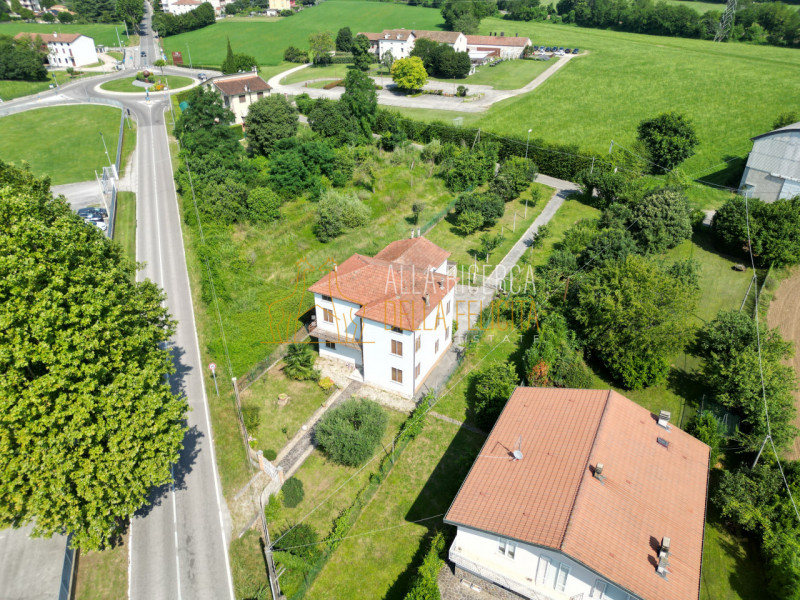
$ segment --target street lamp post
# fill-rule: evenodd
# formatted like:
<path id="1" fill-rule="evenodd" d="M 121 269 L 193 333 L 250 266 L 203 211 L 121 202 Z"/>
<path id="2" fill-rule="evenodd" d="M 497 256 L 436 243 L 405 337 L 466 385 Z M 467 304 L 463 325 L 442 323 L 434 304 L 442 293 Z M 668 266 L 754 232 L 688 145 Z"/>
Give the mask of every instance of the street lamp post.
<path id="1" fill-rule="evenodd" d="M 102 132 L 100 132 L 101 137 L 106 155 L 109 162 L 109 166 L 113 168 L 113 163 L 111 162 L 106 143 L 105 144 L 104 136 Z"/>
<path id="2" fill-rule="evenodd" d="M 187 48 L 187 52 L 189 57 L 190 63 L 190 69 L 194 68 L 193 67 L 190 50 L 189 45 L 188 43 L 186 44 Z"/>
<path id="3" fill-rule="evenodd" d="M 529 129 L 528 132 L 526 142 L 526 149 L 525 158 L 527 159 L 528 154 L 529 138 L 532 131 L 532 129 Z"/>

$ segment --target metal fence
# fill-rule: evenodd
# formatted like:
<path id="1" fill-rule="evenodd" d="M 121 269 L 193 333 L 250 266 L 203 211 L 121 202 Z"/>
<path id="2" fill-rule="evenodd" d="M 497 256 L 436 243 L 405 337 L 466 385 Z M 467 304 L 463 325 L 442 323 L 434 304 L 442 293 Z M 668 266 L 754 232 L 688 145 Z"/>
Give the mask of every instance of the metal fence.
<path id="1" fill-rule="evenodd" d="M 111 197 L 109 205 L 109 220 L 107 234 L 110 239 L 114 238 L 116 216 L 117 210 L 117 187 L 116 180 L 112 182 L 112 188 Z M 120 106 L 122 111 L 121 114 L 116 158 L 115 163 L 115 170 L 118 178 L 120 170 L 121 157 L 125 132 L 125 109 Z"/>

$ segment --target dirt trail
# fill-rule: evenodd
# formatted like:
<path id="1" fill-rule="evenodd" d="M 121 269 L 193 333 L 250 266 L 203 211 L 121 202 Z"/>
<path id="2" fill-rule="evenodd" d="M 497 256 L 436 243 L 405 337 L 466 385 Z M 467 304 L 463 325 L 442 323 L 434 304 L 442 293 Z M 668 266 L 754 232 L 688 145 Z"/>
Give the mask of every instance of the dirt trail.
<path id="1" fill-rule="evenodd" d="M 800 375 L 800 269 L 795 269 L 790 277 L 782 281 L 769 308 L 767 319 L 769 327 L 778 327 L 784 339 L 792 341 L 795 347 L 795 355 L 791 363 L 796 373 Z M 787 452 L 787 458 L 794 460 L 800 459 L 800 436 L 794 440 L 793 450 Z M 800 429 L 800 390 L 795 392 L 795 402 L 798 412 L 794 424 Z"/>

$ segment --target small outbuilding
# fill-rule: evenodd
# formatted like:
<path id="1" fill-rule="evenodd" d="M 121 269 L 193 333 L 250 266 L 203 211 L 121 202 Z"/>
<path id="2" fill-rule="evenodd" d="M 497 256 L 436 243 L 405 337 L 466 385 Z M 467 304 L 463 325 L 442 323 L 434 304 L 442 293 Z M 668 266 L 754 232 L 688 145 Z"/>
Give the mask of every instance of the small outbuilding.
<path id="1" fill-rule="evenodd" d="M 740 186 L 741 191 L 766 202 L 772 202 L 784 198 L 790 198 L 800 195 L 800 122 L 798 122 L 752 138 L 753 148 L 748 158 Z"/>

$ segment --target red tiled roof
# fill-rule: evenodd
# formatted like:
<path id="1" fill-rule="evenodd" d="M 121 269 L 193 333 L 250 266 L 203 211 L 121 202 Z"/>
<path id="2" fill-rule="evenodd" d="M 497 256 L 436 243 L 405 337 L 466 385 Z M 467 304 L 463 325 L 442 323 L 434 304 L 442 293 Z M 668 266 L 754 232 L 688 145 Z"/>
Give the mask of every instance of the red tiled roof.
<path id="1" fill-rule="evenodd" d="M 360 32 L 356 35 L 363 35 L 367 37 L 370 41 L 377 41 L 381 39 L 383 37 L 381 33 L 364 32 Z"/>
<path id="2" fill-rule="evenodd" d="M 197 0 L 179 0 L 175 2 L 172 4 L 178 6 L 185 5 L 199 5 L 202 3 Z"/>
<path id="3" fill-rule="evenodd" d="M 440 43 L 454 44 L 461 34 L 460 32 L 440 31 L 418 30 L 414 30 L 415 37 L 428 39 Z"/>
<path id="4" fill-rule="evenodd" d="M 257 75 L 248 74 L 239 77 L 226 79 L 215 79 L 211 82 L 224 94 L 230 96 L 244 94 L 248 92 L 254 92 L 267 91 L 272 89 L 267 82 Z"/>
<path id="5" fill-rule="evenodd" d="M 14 39 L 19 39 L 24 36 L 30 37 L 31 39 L 35 39 L 37 37 L 41 38 L 43 43 L 54 42 L 58 42 L 69 43 L 73 42 L 83 35 L 75 33 L 67 34 L 62 33 L 58 34 L 33 33 L 27 32 L 20 32 L 14 36 Z"/>
<path id="6" fill-rule="evenodd" d="M 428 248 L 435 259 L 444 255 L 436 266 L 445 260 L 450 254 L 425 239 L 425 244 L 419 242 L 396 247 L 397 242 L 385 247 L 375 258 L 357 254 L 353 255 L 310 287 L 309 291 L 348 301 L 361 306 L 355 315 L 406 330 L 416 330 L 427 315 L 436 310 L 437 306 L 457 283 L 457 279 L 433 272 L 429 267 L 430 261 L 422 258 L 419 254 L 424 248 Z M 384 253 L 404 259 L 405 263 L 379 256 Z M 426 293 L 428 297 L 427 307 L 424 298 Z M 424 238 L 416 238 L 408 241 L 424 240 Z"/>
<path id="7" fill-rule="evenodd" d="M 397 262 L 407 266 L 413 266 L 417 269 L 423 270 L 431 267 L 438 268 L 451 254 L 423 237 L 401 239 L 390 243 L 374 257 L 392 262 Z"/>
<path id="8" fill-rule="evenodd" d="M 524 47 L 531 44 L 530 38 L 520 37 L 490 36 L 468 35 L 466 36 L 468 45 L 499 46 L 505 46 Z"/>
<path id="9" fill-rule="evenodd" d="M 652 413 L 613 391 L 536 388 L 516 388 L 448 512 L 445 522 L 471 527 L 536 545 L 560 550 L 632 594 L 647 600 L 688 600 L 699 595 L 709 456 L 709 447 L 674 426 L 669 432 L 658 426 Z M 671 537 L 670 572 L 667 581 L 656 574 L 658 544 L 664 536 Z M 518 461 L 486 458 L 508 456 L 521 435 L 523 459 Z M 593 477 L 593 468 L 598 462 L 604 464 L 604 482 Z M 669 441 L 668 449 L 655 442 L 659 436 Z"/>

